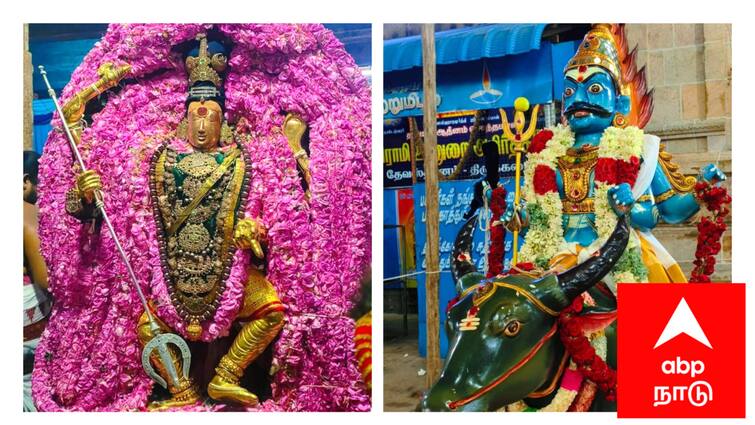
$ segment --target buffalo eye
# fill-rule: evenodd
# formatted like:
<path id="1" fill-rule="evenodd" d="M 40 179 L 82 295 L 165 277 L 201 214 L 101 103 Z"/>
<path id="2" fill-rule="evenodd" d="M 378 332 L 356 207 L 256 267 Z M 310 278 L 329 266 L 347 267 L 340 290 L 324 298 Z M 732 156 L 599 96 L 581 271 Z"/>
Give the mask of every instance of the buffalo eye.
<path id="1" fill-rule="evenodd" d="M 517 335 L 521 329 L 521 323 L 517 320 L 513 320 L 507 324 L 503 331 L 506 336 L 512 337 Z"/>

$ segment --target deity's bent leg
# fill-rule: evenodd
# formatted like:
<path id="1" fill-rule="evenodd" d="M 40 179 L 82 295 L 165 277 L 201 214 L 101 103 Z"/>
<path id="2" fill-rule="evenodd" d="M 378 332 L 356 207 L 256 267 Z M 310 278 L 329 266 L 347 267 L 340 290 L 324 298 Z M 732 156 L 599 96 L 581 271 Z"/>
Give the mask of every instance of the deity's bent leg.
<path id="1" fill-rule="evenodd" d="M 179 378 L 179 382 L 176 386 L 171 380 L 167 369 L 156 352 L 150 356 L 151 363 L 159 375 L 165 379 L 168 384 L 168 389 L 172 396 L 169 400 L 160 401 L 151 403 L 149 407 L 150 410 L 158 410 L 195 404 L 200 400 L 196 387 L 191 378 L 187 379 L 183 377 L 182 363 L 180 354 L 175 347 L 169 345 L 169 350 L 172 364 L 176 371 Z M 138 337 L 143 348 L 154 336 L 152 331 L 146 311 L 140 318 L 138 326 Z M 168 326 L 155 316 L 154 316 L 161 330 L 165 331 L 169 331 Z"/>
<path id="2" fill-rule="evenodd" d="M 249 321 L 244 324 L 228 352 L 220 361 L 216 369 L 216 374 L 208 386 L 208 395 L 212 398 L 219 401 L 233 402 L 245 405 L 254 405 L 258 403 L 258 397 L 239 385 L 240 379 L 246 369 L 265 349 L 276 336 L 284 324 L 283 306 L 270 282 L 266 280 L 263 274 L 256 270 L 251 270 L 245 289 L 244 304 L 238 318 Z"/>

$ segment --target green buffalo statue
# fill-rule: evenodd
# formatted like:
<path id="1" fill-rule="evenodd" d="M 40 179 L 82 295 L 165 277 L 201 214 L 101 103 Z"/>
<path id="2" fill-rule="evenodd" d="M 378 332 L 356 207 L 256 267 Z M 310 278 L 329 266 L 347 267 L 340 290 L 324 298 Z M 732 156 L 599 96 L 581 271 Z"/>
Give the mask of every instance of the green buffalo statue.
<path id="1" fill-rule="evenodd" d="M 535 409 L 547 405 L 554 397 L 565 357 L 565 348 L 558 335 L 558 315 L 586 290 L 595 301 L 595 306 L 583 310 L 583 315 L 593 315 L 597 328 L 605 329 L 608 346 L 607 364 L 615 369 L 615 324 L 616 298 L 601 280 L 613 267 L 622 255 L 629 238 L 629 228 L 625 214 L 619 219 L 615 230 L 600 250 L 584 262 L 560 274 L 546 274 L 535 279 L 523 274 L 499 276 L 488 280 L 474 268 L 470 255 L 476 215 L 467 221 L 456 238 L 451 268 L 460 298 L 448 309 L 446 325 L 450 346 L 442 372 L 438 380 L 422 397 L 418 410 L 429 411 L 496 411 L 511 403 L 522 400 Z M 591 410 L 615 410 L 615 404 L 608 401 L 599 393 L 592 405 Z"/>

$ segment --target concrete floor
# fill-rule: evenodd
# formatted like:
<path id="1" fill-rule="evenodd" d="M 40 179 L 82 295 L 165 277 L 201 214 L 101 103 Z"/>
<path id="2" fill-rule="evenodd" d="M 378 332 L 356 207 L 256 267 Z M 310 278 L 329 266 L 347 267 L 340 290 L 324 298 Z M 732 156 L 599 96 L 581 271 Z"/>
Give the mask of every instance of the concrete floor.
<path id="1" fill-rule="evenodd" d="M 417 338 L 418 323 L 416 314 L 408 316 L 408 335 L 404 335 L 403 326 L 403 316 L 400 314 L 384 313 L 384 411 L 394 412 L 407 411 L 413 411 L 419 401 L 420 396 L 426 385 L 425 376 L 417 373 L 425 368 L 425 359 L 419 356 Z"/>

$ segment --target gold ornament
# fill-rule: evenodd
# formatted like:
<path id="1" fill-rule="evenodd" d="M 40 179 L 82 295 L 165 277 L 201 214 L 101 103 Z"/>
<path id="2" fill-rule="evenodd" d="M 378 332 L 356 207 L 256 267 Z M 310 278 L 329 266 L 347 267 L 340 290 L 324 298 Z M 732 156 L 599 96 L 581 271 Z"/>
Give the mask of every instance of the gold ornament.
<path id="1" fill-rule="evenodd" d="M 219 73 L 225 70 L 227 63 L 227 58 L 221 53 L 217 53 L 209 57 L 206 34 L 198 34 L 197 38 L 200 42 L 198 57 L 187 57 L 185 62 L 187 71 L 189 72 L 190 86 L 199 81 L 211 81 L 216 87 L 222 84 Z"/>
<path id="2" fill-rule="evenodd" d="M 672 155 L 666 151 L 666 145 L 661 145 L 658 157 L 660 166 L 673 188 L 678 193 L 689 193 L 693 191 L 697 181 L 694 176 L 687 176 L 680 171 L 680 166 L 672 161 Z M 656 196 L 656 202 L 662 202 L 658 200 L 659 196 Z"/>
<path id="3" fill-rule="evenodd" d="M 288 141 L 289 147 L 298 165 L 301 170 L 308 189 L 306 193 L 307 198 L 309 198 L 311 183 L 311 176 L 309 168 L 309 158 L 306 150 L 302 148 L 301 141 L 303 136 L 307 128 L 307 124 L 298 114 L 289 113 L 285 118 L 283 126 L 283 131 Z"/>
<path id="4" fill-rule="evenodd" d="M 264 258 L 264 253 L 260 244 L 266 240 L 266 230 L 263 225 L 254 219 L 246 218 L 238 221 L 234 233 L 234 241 L 237 247 L 241 249 L 251 249 L 257 258 Z"/>
<path id="5" fill-rule="evenodd" d="M 621 113 L 617 112 L 614 117 L 612 121 L 612 125 L 615 127 L 622 128 L 626 128 L 628 125 L 628 123 L 625 116 Z"/>
<path id="6" fill-rule="evenodd" d="M 181 140 L 186 140 L 188 136 L 188 118 L 184 117 L 179 123 L 176 130 L 176 137 Z"/>
<path id="7" fill-rule="evenodd" d="M 565 155 L 558 159 L 558 167 L 561 173 L 564 186 L 565 201 L 563 199 L 563 212 L 566 214 L 577 214 L 581 213 L 594 212 L 594 199 L 588 198 L 589 190 L 590 174 L 597 164 L 598 154 L 597 147 L 584 150 L 577 150 L 570 148 Z"/>
<path id="8" fill-rule="evenodd" d="M 220 137 L 219 141 L 221 146 L 227 146 L 233 143 L 234 139 L 234 134 L 233 130 L 226 120 L 222 121 Z"/>
<path id="9" fill-rule="evenodd" d="M 187 322 L 187 337 L 196 341 L 201 335 L 201 323 L 211 317 L 216 310 L 223 290 L 222 276 L 228 271 L 232 257 L 233 225 L 244 178 L 245 165 L 240 149 L 232 149 L 226 152 L 222 163 L 218 165 L 219 154 L 200 152 L 183 155 L 168 147 L 157 159 L 152 179 L 155 183 L 155 211 L 161 216 L 162 224 L 159 229 L 163 233 L 164 241 L 161 245 L 161 258 L 166 278 L 171 289 L 171 301 L 178 313 Z M 214 230 L 211 224 L 209 220 L 214 220 Z"/>
<path id="10" fill-rule="evenodd" d="M 606 70 L 613 78 L 620 92 L 624 95 L 629 95 L 629 88 L 624 80 L 623 81 L 618 49 L 616 41 L 610 29 L 610 25 L 604 24 L 597 24 L 586 34 L 576 53 L 568 62 L 564 72 L 574 68 L 578 68 L 582 66 L 597 66 Z"/>
<path id="11" fill-rule="evenodd" d="M 206 249 L 210 242 L 210 236 L 209 232 L 203 224 L 187 224 L 184 228 L 179 231 L 178 240 L 179 247 L 184 250 L 193 253 L 200 253 Z"/>
<path id="12" fill-rule="evenodd" d="M 195 152 L 183 158 L 177 165 L 178 169 L 192 177 L 199 178 L 206 176 L 213 172 L 218 166 L 218 164 L 214 156 L 208 153 L 200 152 Z"/>
<path id="13" fill-rule="evenodd" d="M 198 320 L 194 319 L 189 323 L 186 329 L 187 335 L 191 341 L 195 341 L 199 340 L 202 332 L 202 328 Z"/>

